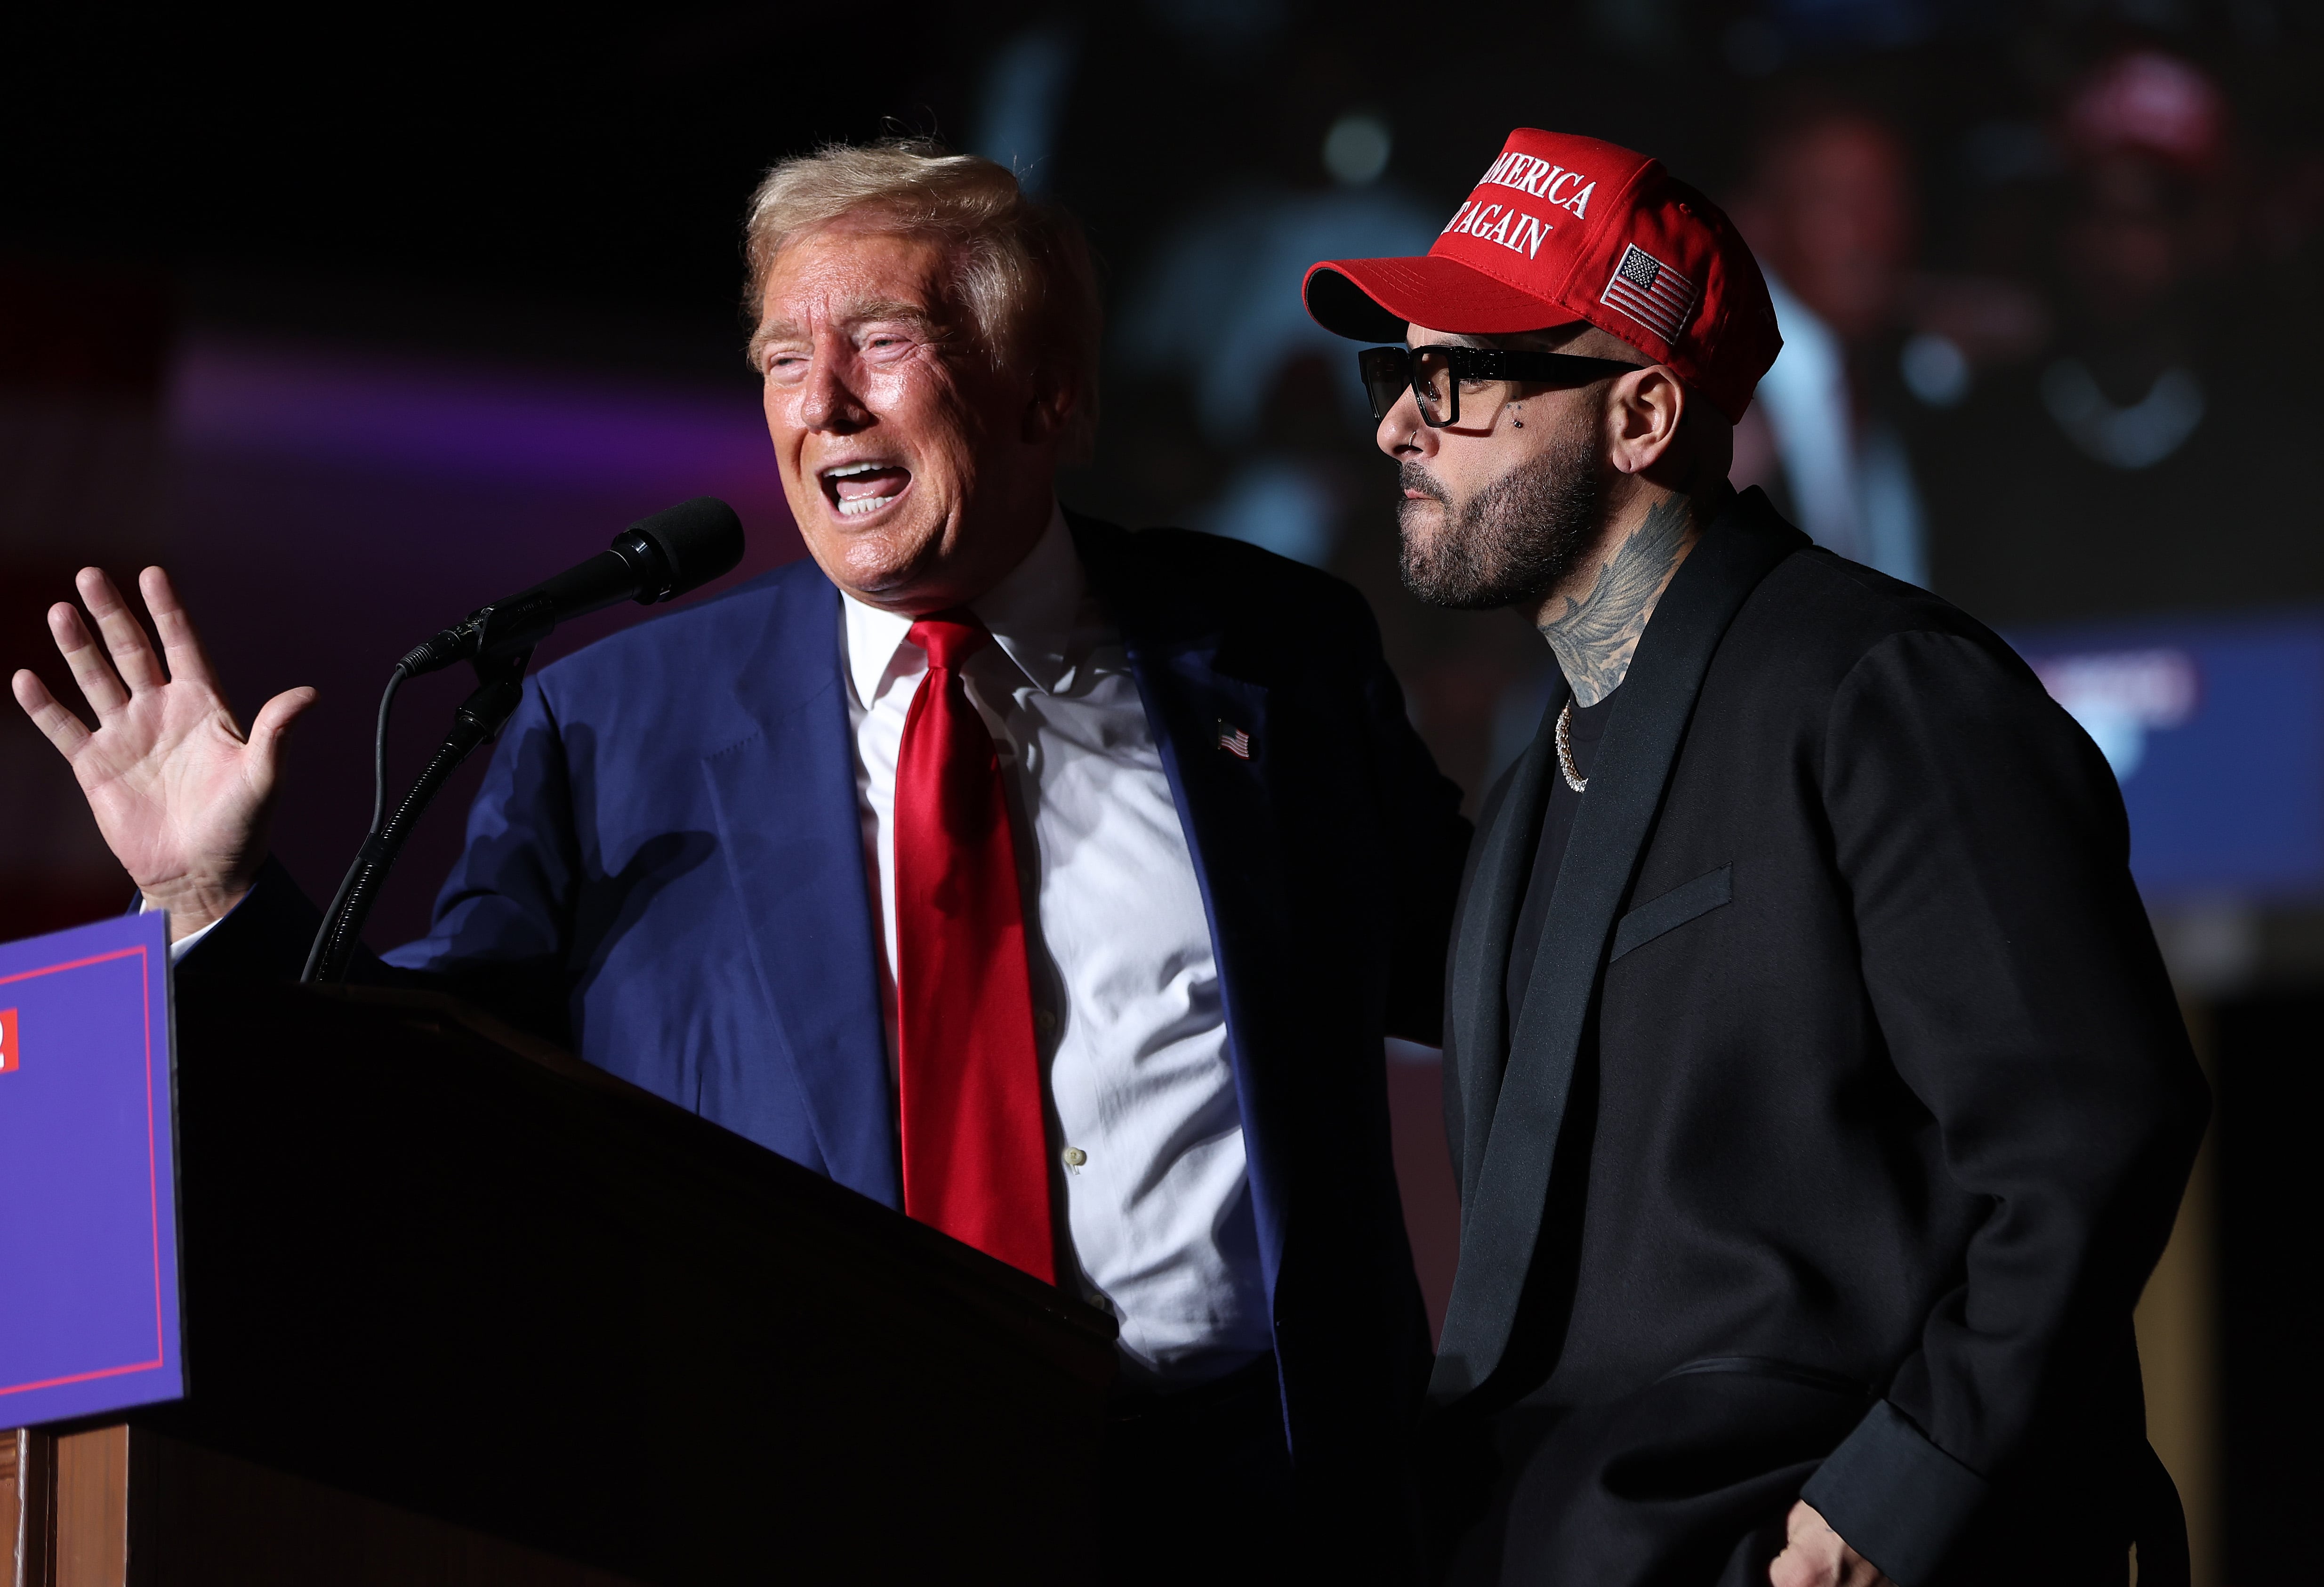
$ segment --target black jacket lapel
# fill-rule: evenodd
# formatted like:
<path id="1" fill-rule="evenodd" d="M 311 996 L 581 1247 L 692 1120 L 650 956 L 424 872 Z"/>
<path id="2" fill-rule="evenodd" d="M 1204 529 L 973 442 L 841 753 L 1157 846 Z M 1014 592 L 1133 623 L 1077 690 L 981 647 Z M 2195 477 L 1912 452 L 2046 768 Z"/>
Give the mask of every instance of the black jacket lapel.
<path id="1" fill-rule="evenodd" d="M 1617 699 L 1560 871 L 1480 1167 L 1464 1202 L 1460 1262 L 1430 1390 L 1431 1401 L 1448 1404 L 1482 1385 L 1501 1361 L 1536 1245 L 1575 1060 L 1617 910 L 1628 890 L 1713 653 L 1736 612 L 1769 570 L 1809 541 L 1777 517 L 1756 488 L 1733 502 L 1683 563 L 1649 622 Z"/>

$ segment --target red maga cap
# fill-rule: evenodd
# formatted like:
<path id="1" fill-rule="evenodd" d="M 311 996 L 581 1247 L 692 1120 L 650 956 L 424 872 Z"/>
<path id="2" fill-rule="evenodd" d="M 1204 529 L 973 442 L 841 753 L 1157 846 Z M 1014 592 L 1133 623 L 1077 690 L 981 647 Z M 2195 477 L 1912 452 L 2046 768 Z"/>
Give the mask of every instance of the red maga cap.
<path id="1" fill-rule="evenodd" d="M 1731 421 L 1739 418 L 1782 344 L 1768 292 L 1753 255 L 1726 216 L 1694 189 L 1669 177 L 1658 161 L 1599 140 L 1520 127 L 1425 257 L 1323 261 L 1310 267 L 1303 290 L 1310 316 L 1336 335 L 1377 342 L 1402 341 L 1407 322 L 1461 335 L 1504 335 L 1585 321 L 1628 343 L 1705 395 Z"/>

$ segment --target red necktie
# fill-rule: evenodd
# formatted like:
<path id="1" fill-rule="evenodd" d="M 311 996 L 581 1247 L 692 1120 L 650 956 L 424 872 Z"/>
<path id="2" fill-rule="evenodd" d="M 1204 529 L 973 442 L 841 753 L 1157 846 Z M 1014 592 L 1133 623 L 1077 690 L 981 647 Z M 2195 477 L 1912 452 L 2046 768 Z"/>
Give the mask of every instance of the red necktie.
<path id="1" fill-rule="evenodd" d="M 998 756 L 989 732 L 967 697 L 960 666 L 991 637 L 981 623 L 963 609 L 916 621 L 907 637 L 927 655 L 928 669 L 908 710 L 898 764 L 894 845 L 902 1168 L 906 1213 L 1047 1281 L 1055 1281 L 1046 1131 L 1019 885 Z"/>

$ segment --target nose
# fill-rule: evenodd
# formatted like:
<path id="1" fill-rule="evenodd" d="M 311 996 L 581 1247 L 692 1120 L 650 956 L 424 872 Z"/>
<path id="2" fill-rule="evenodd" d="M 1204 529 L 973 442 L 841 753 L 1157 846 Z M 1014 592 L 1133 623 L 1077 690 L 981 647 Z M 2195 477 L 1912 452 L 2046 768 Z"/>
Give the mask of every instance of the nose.
<path id="1" fill-rule="evenodd" d="M 1407 389 L 1402 394 L 1377 427 L 1375 440 L 1379 449 L 1390 457 L 1401 460 L 1433 457 L 1440 442 L 1434 431 L 1422 421 L 1416 397 Z"/>
<path id="2" fill-rule="evenodd" d="M 811 430 L 844 434 L 862 429 L 872 420 L 870 410 L 855 393 L 848 379 L 847 361 L 827 350 L 818 350 L 813 361 L 800 401 L 799 419 L 802 427 Z"/>

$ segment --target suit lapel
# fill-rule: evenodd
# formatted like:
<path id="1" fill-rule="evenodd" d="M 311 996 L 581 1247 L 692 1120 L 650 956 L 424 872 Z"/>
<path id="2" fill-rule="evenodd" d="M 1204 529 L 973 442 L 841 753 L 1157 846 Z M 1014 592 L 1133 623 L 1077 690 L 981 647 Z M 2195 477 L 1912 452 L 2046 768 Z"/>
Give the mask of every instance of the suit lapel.
<path id="1" fill-rule="evenodd" d="M 1570 692 L 1562 680 L 1547 704 L 1536 738 L 1513 767 L 1484 816 L 1469 889 L 1458 918 L 1448 997 L 1448 1016 L 1461 1105 L 1461 1176 L 1463 1205 L 1474 1202 L 1508 1051 L 1506 973 L 1515 927 L 1530 877 L 1545 807 L 1554 749 L 1553 721 Z"/>
<path id="2" fill-rule="evenodd" d="M 842 672 L 836 589 L 817 574 L 788 580 L 760 648 L 748 659 L 734 684 L 739 704 L 757 728 L 703 760 L 721 841 L 752 947 L 757 979 L 773 1020 L 770 1034 L 791 1065 L 830 1177 L 895 1207 L 901 1203 L 873 935 Z"/>
<path id="3" fill-rule="evenodd" d="M 1127 531 L 1069 512 L 1079 555 L 1102 607 L 1121 633 L 1186 841 L 1212 936 L 1241 1118 L 1263 1271 L 1271 1295 L 1278 1276 L 1286 1233 L 1283 1211 L 1288 1201 L 1269 1148 L 1280 1133 L 1269 1128 L 1266 1097 L 1248 1060 L 1252 1046 L 1252 999 L 1266 996 L 1268 977 L 1240 948 L 1290 918 L 1268 777 L 1273 734 L 1270 689 L 1225 656 L 1226 623 L 1202 598 L 1166 598 L 1135 553 Z M 1247 756 L 1221 747 L 1222 732 L 1245 734 Z"/>
<path id="4" fill-rule="evenodd" d="M 1617 910 L 1630 884 L 1713 653 L 1737 610 L 1773 567 L 1808 541 L 1776 517 L 1756 489 L 1732 503 L 1688 557 L 1655 609 L 1621 687 L 1562 862 L 1518 1029 L 1514 1032 L 1473 1193 L 1465 1202 L 1461 1256 L 1429 1397 L 1439 1404 L 1455 1400 L 1482 1385 L 1500 1362 L 1536 1250 L 1575 1061 Z"/>

